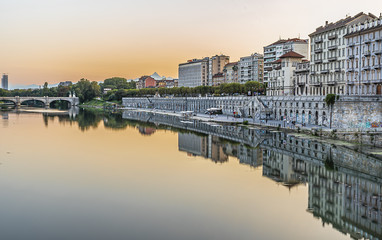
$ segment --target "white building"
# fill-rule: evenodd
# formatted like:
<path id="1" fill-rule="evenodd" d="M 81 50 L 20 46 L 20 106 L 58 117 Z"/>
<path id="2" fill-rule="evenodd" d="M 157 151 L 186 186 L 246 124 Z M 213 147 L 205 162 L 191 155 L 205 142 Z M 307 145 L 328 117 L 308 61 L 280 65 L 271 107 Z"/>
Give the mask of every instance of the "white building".
<path id="1" fill-rule="evenodd" d="M 178 73 L 179 74 L 178 85 L 180 87 L 191 87 L 204 86 L 208 86 L 208 70 L 209 58 L 206 58 L 202 59 L 196 59 L 190 60 L 186 63 L 179 64 Z"/>
<path id="2" fill-rule="evenodd" d="M 346 93 L 349 95 L 381 95 L 382 93 L 381 89 L 382 85 L 382 74 L 381 70 L 382 66 L 382 17 L 378 18 L 370 19 L 364 22 L 350 25 L 347 29 L 348 34 L 345 37 L 347 41 L 346 54 L 346 62 L 345 66 L 346 72 Z"/>
<path id="3" fill-rule="evenodd" d="M 297 64 L 294 73 L 294 81 L 295 89 L 294 91 L 296 96 L 300 96 L 309 95 L 309 91 L 310 87 L 309 83 L 310 77 L 310 62 L 308 61 L 304 61 L 302 62 Z"/>
<path id="4" fill-rule="evenodd" d="M 316 31 L 309 35 L 311 40 L 311 65 L 310 94 L 313 95 L 340 94 L 345 94 L 345 64 L 346 58 L 345 54 L 346 46 L 345 36 L 347 33 L 347 28 L 348 26 L 364 22 L 367 20 L 375 18 L 375 15 L 360 13 L 352 17 L 347 17 L 334 23 L 329 23 L 326 21 L 325 25 L 317 28 Z"/>
<path id="5" fill-rule="evenodd" d="M 293 51 L 291 51 L 281 56 L 278 60 L 273 62 L 271 71 L 269 71 L 269 75 L 267 91 L 267 96 L 290 96 L 295 95 L 294 90 L 295 90 L 294 79 L 293 75 L 296 68 L 297 64 L 301 63 L 304 56 Z"/>
<path id="6" fill-rule="evenodd" d="M 268 82 L 268 74 L 272 69 L 272 63 L 280 58 L 280 57 L 288 52 L 293 51 L 301 55 L 306 59 L 308 59 L 309 55 L 308 49 L 309 49 L 308 43 L 308 39 L 304 39 L 295 38 L 291 39 L 281 39 L 265 47 L 264 48 L 264 83 Z"/>
<path id="7" fill-rule="evenodd" d="M 256 53 L 253 54 L 249 56 L 240 58 L 240 60 L 238 64 L 239 72 L 239 83 L 243 84 L 249 81 L 254 81 L 263 82 L 263 55 Z"/>

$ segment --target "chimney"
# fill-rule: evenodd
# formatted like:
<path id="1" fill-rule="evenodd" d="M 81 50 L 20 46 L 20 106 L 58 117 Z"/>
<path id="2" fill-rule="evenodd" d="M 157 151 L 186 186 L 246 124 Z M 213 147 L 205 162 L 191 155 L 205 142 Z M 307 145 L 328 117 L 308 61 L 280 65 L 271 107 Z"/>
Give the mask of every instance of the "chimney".
<path id="1" fill-rule="evenodd" d="M 325 24 L 326 27 L 328 25 L 328 21 L 326 21 Z"/>

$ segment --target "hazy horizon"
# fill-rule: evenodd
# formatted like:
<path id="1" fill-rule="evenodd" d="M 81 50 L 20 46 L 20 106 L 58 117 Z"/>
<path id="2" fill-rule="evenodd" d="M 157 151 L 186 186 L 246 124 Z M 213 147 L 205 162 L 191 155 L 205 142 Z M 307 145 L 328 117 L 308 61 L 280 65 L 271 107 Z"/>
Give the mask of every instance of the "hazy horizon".
<path id="1" fill-rule="evenodd" d="M 42 84 L 46 82 L 53 84 L 62 81 L 77 81 L 82 78 L 100 82 L 107 78 L 117 76 L 133 79 L 156 72 L 162 76 L 177 77 L 178 64 L 194 58 L 223 54 L 229 55 L 232 61 L 236 61 L 241 57 L 256 52 L 263 53 L 263 47 L 281 38 L 292 38 L 296 37 L 307 38 L 310 33 L 327 21 L 333 22 L 350 15 L 354 15 L 360 12 L 370 12 L 378 16 L 382 10 L 382 2 L 376 0 L 368 1 L 366 5 L 358 1 L 322 1 L 308 4 L 299 0 L 285 1 L 278 0 L 270 1 L 252 1 L 246 0 L 234 1 L 205 1 L 197 0 L 191 2 L 166 0 L 159 2 L 151 0 L 141 1 L 125 1 L 85 0 L 81 1 L 43 0 L 29 1 L 21 0 L 3 2 L 0 6 L 3 11 L 0 18 L 3 36 L 0 41 L 2 47 L 0 63 L 0 73 L 9 73 L 9 85 L 19 85 Z"/>

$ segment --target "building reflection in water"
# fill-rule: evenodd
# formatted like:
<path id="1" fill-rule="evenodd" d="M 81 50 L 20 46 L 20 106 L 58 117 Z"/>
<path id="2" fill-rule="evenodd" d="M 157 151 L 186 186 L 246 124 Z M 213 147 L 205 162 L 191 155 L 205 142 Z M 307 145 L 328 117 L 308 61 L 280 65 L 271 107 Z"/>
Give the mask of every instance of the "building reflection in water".
<path id="1" fill-rule="evenodd" d="M 100 116 L 84 112 L 80 112 L 75 118 L 64 118 L 68 121 L 77 121 L 80 128 L 85 130 L 98 125 L 103 120 L 105 127 L 120 130 L 129 126 L 136 127 L 139 132 L 147 136 L 154 134 L 159 129 L 170 129 L 178 132 L 178 150 L 193 156 L 199 156 L 210 159 L 216 163 L 226 163 L 230 156 L 235 157 L 242 163 L 255 168 L 262 167 L 263 175 L 284 186 L 290 188 L 303 184 L 308 184 L 309 195 L 307 212 L 321 220 L 323 225 L 331 224 L 335 229 L 356 239 L 382 239 L 382 160 L 365 153 L 358 149 L 353 150 L 346 146 L 334 145 L 312 139 L 296 137 L 291 134 L 276 132 L 272 133 L 261 129 L 253 129 L 245 127 L 225 125 L 221 126 L 199 121 L 179 121 L 179 117 L 145 112 L 125 112 L 120 115 L 108 115 Z"/>
<path id="2" fill-rule="evenodd" d="M 339 231 L 350 236 L 355 239 L 382 239 L 382 161 L 380 160 L 342 146 L 336 146 L 308 139 L 304 139 L 281 133 L 275 133 L 263 141 L 259 148 L 253 148 L 241 143 L 230 142 L 216 136 L 191 133 L 178 133 L 178 150 L 193 156 L 200 156 L 211 159 L 215 163 L 223 163 L 227 161 L 229 156 L 237 157 L 241 163 L 256 167 L 262 166 L 264 176 L 289 188 L 302 184 L 308 184 L 309 195 L 307 212 L 311 213 L 315 218 L 321 219 L 323 225 L 330 224 Z"/>

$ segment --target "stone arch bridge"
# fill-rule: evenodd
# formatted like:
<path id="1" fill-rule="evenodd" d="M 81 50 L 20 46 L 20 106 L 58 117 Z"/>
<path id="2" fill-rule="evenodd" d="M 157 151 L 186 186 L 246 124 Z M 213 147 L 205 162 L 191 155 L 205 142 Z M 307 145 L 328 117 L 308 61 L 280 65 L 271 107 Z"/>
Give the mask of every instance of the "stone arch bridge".
<path id="1" fill-rule="evenodd" d="M 79 105 L 79 98 L 77 97 L 21 97 L 15 96 L 17 97 L 0 97 L 0 101 L 8 101 L 13 102 L 16 106 L 20 106 L 23 102 L 28 101 L 39 101 L 44 103 L 46 107 L 49 107 L 52 102 L 59 101 L 65 101 L 69 103 L 70 103 L 71 106 L 75 106 Z"/>

